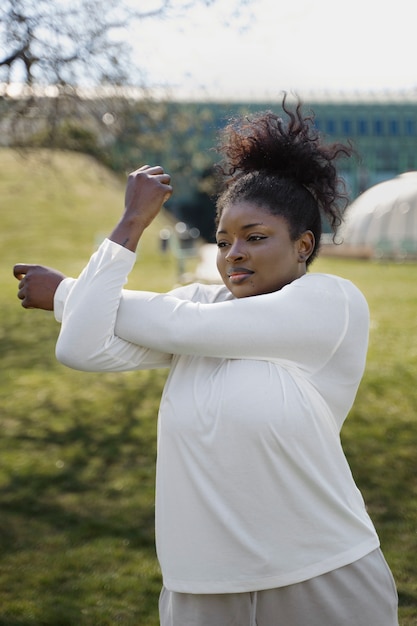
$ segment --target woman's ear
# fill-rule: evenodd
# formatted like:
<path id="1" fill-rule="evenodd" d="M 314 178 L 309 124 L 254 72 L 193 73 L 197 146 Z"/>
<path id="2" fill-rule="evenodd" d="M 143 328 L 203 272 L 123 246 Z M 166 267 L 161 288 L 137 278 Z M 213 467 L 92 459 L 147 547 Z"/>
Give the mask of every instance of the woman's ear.
<path id="1" fill-rule="evenodd" d="M 315 238 L 313 232 L 307 229 L 300 237 L 297 241 L 298 249 L 298 257 L 300 263 L 306 262 L 313 252 L 315 245 Z"/>

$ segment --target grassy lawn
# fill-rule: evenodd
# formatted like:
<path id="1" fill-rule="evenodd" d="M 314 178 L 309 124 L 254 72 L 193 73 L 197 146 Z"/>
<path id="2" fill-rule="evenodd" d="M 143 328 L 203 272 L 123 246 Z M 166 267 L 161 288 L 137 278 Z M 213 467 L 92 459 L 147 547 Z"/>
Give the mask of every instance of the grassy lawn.
<path id="1" fill-rule="evenodd" d="M 58 267 L 68 274 L 77 275 L 100 238 L 107 233 L 119 215 L 123 202 L 124 183 L 89 159 L 72 154 L 37 153 L 24 159 L 5 150 L 0 151 L 1 244 L 0 253 L 1 354 L 0 407 L 2 434 L 0 441 L 0 626 L 156 626 L 160 576 L 154 550 L 153 508 L 156 414 L 166 371 L 100 375 L 80 373 L 64 368 L 55 361 L 54 349 L 58 328 L 49 312 L 24 311 L 15 297 L 17 284 L 10 271 L 16 261 L 38 262 Z M 313 270 L 336 273 L 351 279 L 364 291 L 371 309 L 372 326 L 367 370 L 354 408 L 343 430 L 343 443 L 355 477 L 364 495 L 398 585 L 401 626 L 417 625 L 417 478 L 416 474 L 417 410 L 417 266 L 324 258 L 317 260 Z M 166 291 L 176 282 L 176 261 L 169 255 L 163 258 L 158 249 L 158 232 L 168 221 L 164 216 L 153 226 L 139 252 L 139 261 L 128 286 Z"/>

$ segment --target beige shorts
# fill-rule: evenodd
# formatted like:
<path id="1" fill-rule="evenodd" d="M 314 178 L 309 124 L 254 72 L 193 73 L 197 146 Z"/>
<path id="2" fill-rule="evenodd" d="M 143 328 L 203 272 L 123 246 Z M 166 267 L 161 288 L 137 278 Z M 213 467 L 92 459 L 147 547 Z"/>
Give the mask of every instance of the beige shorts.
<path id="1" fill-rule="evenodd" d="M 393 576 L 379 548 L 361 559 L 351 564 L 307 581 L 285 587 L 248 593 L 228 594 L 189 594 L 170 592 L 163 587 L 159 605 L 161 626 L 398 626 L 397 610 L 398 606 L 398 599 Z"/>

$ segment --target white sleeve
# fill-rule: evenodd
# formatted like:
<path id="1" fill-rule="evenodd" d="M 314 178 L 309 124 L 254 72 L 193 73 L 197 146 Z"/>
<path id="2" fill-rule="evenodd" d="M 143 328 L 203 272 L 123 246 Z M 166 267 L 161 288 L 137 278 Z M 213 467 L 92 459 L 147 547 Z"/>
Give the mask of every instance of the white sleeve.
<path id="1" fill-rule="evenodd" d="M 57 322 L 62 322 L 63 313 L 66 301 L 70 292 L 76 281 L 76 279 L 68 277 L 59 283 L 58 287 L 55 292 L 54 297 L 54 315 Z"/>
<path id="2" fill-rule="evenodd" d="M 94 255 L 78 279 L 68 278 L 61 282 L 55 294 L 54 303 L 54 312 L 57 320 L 62 322 L 56 348 L 56 355 L 58 360 L 69 367 L 85 371 L 120 371 L 166 367 L 171 366 L 172 354 L 133 344 L 120 338 L 115 335 L 115 326 L 122 287 L 135 259 L 135 254 L 107 240 Z M 138 320 L 130 320 L 136 324 Z"/>
<path id="3" fill-rule="evenodd" d="M 118 334 L 126 340 L 144 345 L 156 350 L 166 350 L 171 353 L 224 358 L 277 359 L 295 362 L 298 366 L 311 370 L 320 367 L 329 360 L 343 339 L 348 325 L 349 309 L 347 299 L 336 282 L 329 291 L 309 285 L 307 281 L 296 281 L 275 293 L 209 304 L 180 300 L 168 294 L 156 294 L 145 292 L 125 292 L 118 313 Z M 131 319 L 142 320 L 137 324 L 129 323 Z"/>
<path id="4" fill-rule="evenodd" d="M 71 291 L 64 314 L 62 330 L 57 347 L 58 358 L 71 366 L 85 369 L 86 363 L 97 364 L 105 353 L 124 360 L 136 344 L 161 353 L 194 355 L 225 358 L 245 358 L 266 360 L 283 359 L 296 363 L 299 367 L 311 371 L 322 367 L 332 356 L 344 338 L 349 324 L 350 307 L 349 302 L 356 298 L 352 308 L 359 308 L 360 315 L 356 315 L 353 343 L 367 339 L 367 307 L 363 297 L 353 285 L 348 297 L 339 280 L 321 276 L 321 280 L 312 275 L 304 277 L 271 294 L 206 304 L 179 299 L 173 295 L 131 291 L 125 291 L 120 301 L 122 287 L 134 261 L 134 255 L 120 246 L 108 242 L 100 248 Z"/>

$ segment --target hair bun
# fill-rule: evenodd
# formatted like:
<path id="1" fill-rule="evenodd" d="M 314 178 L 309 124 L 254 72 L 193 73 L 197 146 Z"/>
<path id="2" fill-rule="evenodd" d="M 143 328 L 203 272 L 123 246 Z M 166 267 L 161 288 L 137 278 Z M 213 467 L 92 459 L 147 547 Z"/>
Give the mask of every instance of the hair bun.
<path id="1" fill-rule="evenodd" d="M 284 178 L 289 178 L 306 187 L 320 201 L 327 183 L 337 175 L 333 163 L 334 159 L 340 155 L 349 156 L 352 152 L 351 147 L 340 144 L 323 144 L 314 123 L 313 115 L 303 116 L 301 110 L 301 101 L 298 102 L 294 111 L 287 106 L 285 94 L 282 105 L 283 110 L 287 117 L 286 120 L 271 111 L 265 111 L 241 118 L 232 119 L 223 130 L 223 141 L 218 150 L 223 154 L 224 160 L 222 170 L 225 175 L 235 178 L 242 174 L 259 171 Z"/>

